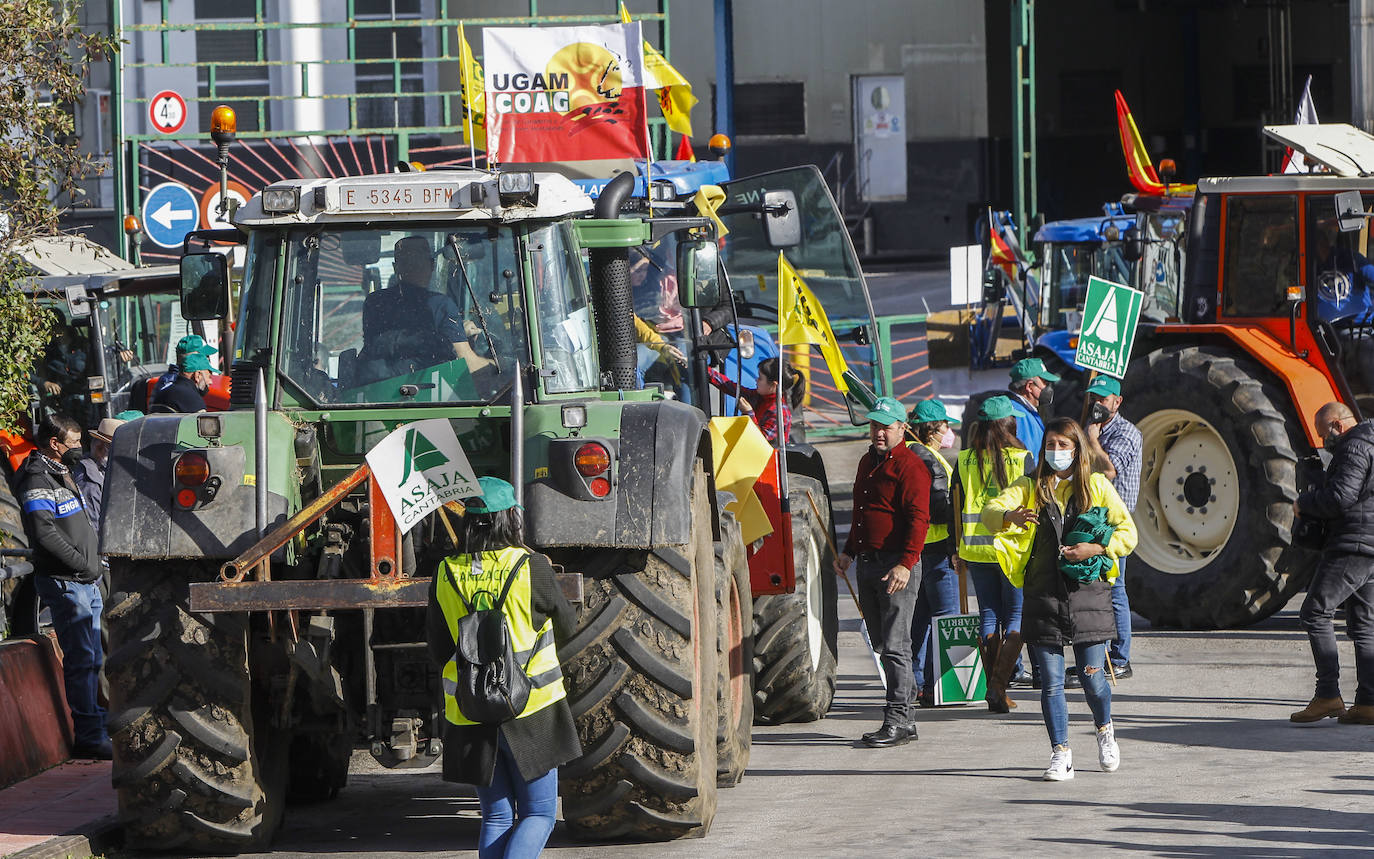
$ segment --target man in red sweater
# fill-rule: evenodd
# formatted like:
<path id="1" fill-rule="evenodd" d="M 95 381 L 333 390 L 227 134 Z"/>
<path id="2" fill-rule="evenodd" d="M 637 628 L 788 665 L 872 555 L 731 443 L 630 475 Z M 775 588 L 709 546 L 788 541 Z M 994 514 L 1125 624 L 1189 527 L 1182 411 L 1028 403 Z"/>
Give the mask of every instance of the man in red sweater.
<path id="1" fill-rule="evenodd" d="M 852 562 L 857 562 L 857 592 L 866 627 L 883 666 L 887 687 L 883 726 L 863 736 L 863 742 L 872 747 L 900 746 L 918 737 L 910 712 L 913 690 L 911 622 L 920 584 L 920 559 L 929 522 L 930 473 L 924 462 L 903 443 L 906 431 L 906 410 L 894 397 L 880 398 L 868 414 L 871 446 L 859 463 L 853 490 L 854 507 L 851 526 L 843 553 L 835 561 L 836 574 L 844 573 Z"/>

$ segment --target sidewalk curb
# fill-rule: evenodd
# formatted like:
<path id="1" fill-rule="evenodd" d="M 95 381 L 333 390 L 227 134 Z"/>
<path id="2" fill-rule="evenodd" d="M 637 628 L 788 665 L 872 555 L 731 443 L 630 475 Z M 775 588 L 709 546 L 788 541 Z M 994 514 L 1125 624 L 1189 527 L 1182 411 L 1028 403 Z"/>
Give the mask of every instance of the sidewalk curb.
<path id="1" fill-rule="evenodd" d="M 115 815 L 109 815 L 85 825 L 72 833 L 55 836 L 41 843 L 9 855 L 4 859 L 80 859 L 101 854 L 120 843 L 121 830 Z"/>

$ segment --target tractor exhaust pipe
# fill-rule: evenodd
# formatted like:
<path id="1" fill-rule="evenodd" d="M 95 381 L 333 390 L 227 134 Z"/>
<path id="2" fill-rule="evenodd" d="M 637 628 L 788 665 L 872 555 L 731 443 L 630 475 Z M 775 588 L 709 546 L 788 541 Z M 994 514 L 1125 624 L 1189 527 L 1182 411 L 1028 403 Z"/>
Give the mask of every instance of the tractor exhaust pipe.
<path id="1" fill-rule="evenodd" d="M 267 534 L 268 474 L 267 401 L 263 371 L 259 367 L 254 392 L 255 491 L 255 524 L 259 540 Z"/>
<path id="2" fill-rule="evenodd" d="M 611 388 L 617 390 L 635 389 L 636 375 L 636 355 L 633 302 L 629 277 L 629 254 L 626 248 L 594 248 L 589 251 L 591 282 L 596 309 L 596 324 L 601 366 L 611 374 Z M 594 216 L 601 219 L 615 219 L 634 186 L 634 175 L 628 172 L 620 174 L 609 182 L 597 200 Z"/>

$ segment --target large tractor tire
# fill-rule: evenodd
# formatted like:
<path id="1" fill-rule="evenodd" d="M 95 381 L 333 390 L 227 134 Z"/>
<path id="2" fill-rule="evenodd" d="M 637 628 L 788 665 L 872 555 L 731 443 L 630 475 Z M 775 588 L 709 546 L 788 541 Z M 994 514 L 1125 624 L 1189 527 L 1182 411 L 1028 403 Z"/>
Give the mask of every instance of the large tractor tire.
<path id="1" fill-rule="evenodd" d="M 741 780 L 747 768 L 751 751 L 754 714 L 753 685 L 753 605 L 746 549 L 734 514 L 724 510 L 725 505 L 734 500 L 732 495 L 722 492 L 720 503 L 720 541 L 715 543 L 716 605 L 718 623 L 717 674 L 718 729 L 717 742 L 717 783 L 719 787 L 733 787 Z"/>
<path id="2" fill-rule="evenodd" d="M 584 753 L 559 771 L 564 815 L 570 833 L 579 840 L 637 839 L 664 840 L 706 834 L 714 817 L 717 797 L 717 632 L 714 565 L 708 491 L 704 470 L 697 466 L 691 505 L 691 543 L 682 546 L 624 553 L 613 574 L 587 580 L 574 635 L 560 647 L 569 699 Z"/>
<path id="3" fill-rule="evenodd" d="M 1312 553 L 1289 546 L 1297 488 L 1298 460 L 1290 430 L 1301 436 L 1300 424 L 1282 391 L 1268 381 L 1258 366 L 1216 348 L 1170 346 L 1134 360 L 1124 381 L 1122 413 L 1140 429 L 1143 443 L 1140 497 L 1133 515 L 1141 538 L 1124 576 L 1132 609 L 1159 626 L 1208 629 L 1245 626 L 1269 616 L 1306 584 L 1315 559 Z"/>
<path id="4" fill-rule="evenodd" d="M 823 717 L 830 707 L 835 692 L 838 625 L 836 580 L 833 568 L 834 555 L 828 537 L 831 532 L 830 510 L 821 481 L 802 475 L 791 475 L 789 497 L 793 523 L 793 552 L 796 573 L 795 588 L 791 594 L 763 595 L 754 600 L 755 720 L 762 725 L 814 721 Z"/>
<path id="5" fill-rule="evenodd" d="M 0 639 L 34 634 L 38 632 L 40 604 L 31 575 L 0 582 Z M 29 547 L 21 516 L 21 508 L 4 474 L 0 474 L 0 547 L 8 549 L 25 549 Z"/>
<path id="6" fill-rule="evenodd" d="M 262 849 L 268 844 L 281 819 L 287 762 L 286 735 L 271 728 L 271 706 L 250 680 L 248 618 L 242 614 L 200 615 L 188 610 L 188 580 L 209 580 L 214 572 L 209 567 L 167 562 L 133 562 L 114 558 L 111 571 L 112 595 L 105 616 L 111 630 L 111 652 L 107 661 L 112 696 L 108 724 L 114 748 L 113 779 L 127 846 L 134 848 L 229 853 Z"/>

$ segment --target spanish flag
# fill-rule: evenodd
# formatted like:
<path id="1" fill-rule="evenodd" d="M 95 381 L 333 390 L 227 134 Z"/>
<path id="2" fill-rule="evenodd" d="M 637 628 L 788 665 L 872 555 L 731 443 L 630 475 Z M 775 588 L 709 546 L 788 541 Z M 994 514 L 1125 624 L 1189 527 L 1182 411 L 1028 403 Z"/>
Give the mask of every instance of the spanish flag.
<path id="1" fill-rule="evenodd" d="M 459 29 L 462 76 L 462 101 L 464 117 L 462 124 L 464 142 L 475 149 L 487 150 L 486 133 L 485 97 L 483 68 L 475 59 L 461 23 Z M 469 139 L 469 127 L 471 131 L 471 139 Z"/>
<path id="2" fill-rule="evenodd" d="M 849 393 L 844 375 L 848 368 L 823 307 L 797 272 L 788 262 L 780 250 L 778 261 L 779 345 L 795 345 L 814 344 L 819 347 L 838 391 L 843 394 Z"/>
<path id="3" fill-rule="evenodd" d="M 1154 195 L 1163 195 L 1165 190 L 1157 175 L 1129 108 L 1120 90 L 1116 90 L 1115 95 L 1119 134 L 1130 180 L 1137 190 L 1143 193 Z"/>
<path id="4" fill-rule="evenodd" d="M 645 69 L 645 89 L 658 89 L 658 102 L 663 116 L 670 129 L 687 137 L 692 135 L 690 111 L 699 101 L 693 94 L 691 85 L 666 59 L 666 58 L 645 39 L 643 46 Z M 622 0 L 619 7 L 622 23 L 631 23 L 631 17 Z"/>

